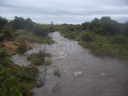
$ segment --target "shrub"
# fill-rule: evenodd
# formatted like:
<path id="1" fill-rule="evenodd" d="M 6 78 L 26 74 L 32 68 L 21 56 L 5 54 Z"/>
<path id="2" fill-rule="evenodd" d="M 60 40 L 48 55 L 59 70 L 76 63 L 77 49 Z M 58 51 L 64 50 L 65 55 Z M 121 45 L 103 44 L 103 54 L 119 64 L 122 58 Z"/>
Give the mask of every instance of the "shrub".
<path id="1" fill-rule="evenodd" d="M 14 37 L 12 32 L 13 30 L 14 29 L 9 26 L 5 26 L 2 30 L 2 31 L 4 35 L 4 37 L 10 38 Z"/>
<path id="2" fill-rule="evenodd" d="M 17 49 L 17 52 L 21 54 L 26 52 L 27 50 L 27 44 L 26 46 L 25 42 L 21 42 Z"/>
<path id="3" fill-rule="evenodd" d="M 0 48 L 0 57 L 5 57 L 7 54 L 6 50 L 4 48 Z"/>
<path id="4" fill-rule="evenodd" d="M 123 44 L 127 43 L 127 38 L 125 36 L 119 35 L 115 35 L 112 39 L 112 43 L 119 44 Z"/>
<path id="5" fill-rule="evenodd" d="M 0 86 L 0 92 L 1 96 L 22 96 L 18 89 L 18 86 L 19 80 L 10 74 L 10 73 L 7 69 L 3 68 L 0 70 L 0 83 L 1 81 Z"/>
<path id="6" fill-rule="evenodd" d="M 49 66 L 51 62 L 50 58 L 47 58 L 45 61 L 45 66 Z"/>
<path id="7" fill-rule="evenodd" d="M 85 32 L 87 33 L 83 33 L 81 37 L 82 40 L 85 41 L 94 41 L 94 37 L 91 33 Z"/>
<path id="8" fill-rule="evenodd" d="M 59 79 L 61 75 L 60 72 L 59 67 L 58 67 L 56 68 L 55 68 L 53 72 L 54 76 L 57 76 Z"/>
<path id="9" fill-rule="evenodd" d="M 36 65 L 40 65 L 44 64 L 45 60 L 45 52 L 40 51 L 39 53 L 35 53 L 31 54 L 28 58 L 28 60 L 32 62 L 32 64 Z"/>
<path id="10" fill-rule="evenodd" d="M 4 39 L 4 34 L 0 34 L 0 41 L 3 41 Z"/>

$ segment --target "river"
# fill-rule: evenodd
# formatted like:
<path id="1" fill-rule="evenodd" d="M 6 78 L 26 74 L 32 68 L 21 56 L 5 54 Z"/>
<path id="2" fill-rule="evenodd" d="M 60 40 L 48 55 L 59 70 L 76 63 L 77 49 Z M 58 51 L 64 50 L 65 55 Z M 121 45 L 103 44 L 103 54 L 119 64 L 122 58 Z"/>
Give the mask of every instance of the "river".
<path id="1" fill-rule="evenodd" d="M 45 84 L 41 87 L 37 88 L 34 88 L 33 91 L 36 94 L 33 96 L 128 96 L 128 63 L 117 59 L 112 58 L 104 58 L 96 57 L 91 54 L 90 54 L 89 50 L 85 49 L 79 45 L 77 41 L 75 41 L 69 40 L 60 35 L 59 32 L 54 32 L 49 34 L 54 39 L 55 43 L 51 45 L 43 44 L 44 45 L 38 44 L 32 49 L 28 51 L 22 55 L 15 55 L 12 57 L 12 61 L 17 64 L 21 66 L 25 66 L 31 63 L 27 61 L 27 57 L 32 53 L 36 53 L 45 48 L 47 52 L 51 53 L 52 57 L 51 56 L 52 63 L 51 65 L 47 67 L 46 78 Z M 61 76 L 59 79 L 58 77 L 53 75 L 53 71 L 56 67 L 60 69 Z M 44 72 L 44 66 L 38 66 L 38 68 L 40 72 L 40 77 L 44 77 L 43 76 L 42 72 Z"/>

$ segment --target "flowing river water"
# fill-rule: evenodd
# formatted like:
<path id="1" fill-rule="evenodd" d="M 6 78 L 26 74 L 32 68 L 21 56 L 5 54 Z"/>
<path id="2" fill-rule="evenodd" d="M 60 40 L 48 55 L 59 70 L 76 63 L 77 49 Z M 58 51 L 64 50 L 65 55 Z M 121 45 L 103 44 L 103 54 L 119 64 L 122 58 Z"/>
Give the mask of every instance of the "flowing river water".
<path id="1" fill-rule="evenodd" d="M 126 62 L 116 59 L 104 58 L 96 57 L 91 54 L 90 54 L 89 50 L 85 49 L 79 45 L 76 41 L 69 40 L 60 35 L 59 32 L 54 32 L 49 35 L 54 39 L 55 43 L 51 45 L 43 44 L 44 45 L 38 44 L 32 49 L 28 51 L 22 55 L 15 55 L 12 57 L 12 61 L 17 64 L 21 66 L 25 66 L 31 63 L 27 61 L 27 58 L 30 54 L 39 52 L 39 51 L 44 49 L 45 48 L 47 52 L 51 53 L 52 57 L 51 56 L 52 63 L 51 65 L 47 67 L 45 84 L 42 86 L 38 88 L 34 88 L 33 91 L 35 94 L 35 96 L 128 96 L 128 62 Z M 56 67 L 60 69 L 61 76 L 59 79 L 58 77 L 53 75 L 53 71 Z M 43 77 L 44 67 L 45 66 L 38 66 L 38 68 L 40 72 L 40 77 Z"/>

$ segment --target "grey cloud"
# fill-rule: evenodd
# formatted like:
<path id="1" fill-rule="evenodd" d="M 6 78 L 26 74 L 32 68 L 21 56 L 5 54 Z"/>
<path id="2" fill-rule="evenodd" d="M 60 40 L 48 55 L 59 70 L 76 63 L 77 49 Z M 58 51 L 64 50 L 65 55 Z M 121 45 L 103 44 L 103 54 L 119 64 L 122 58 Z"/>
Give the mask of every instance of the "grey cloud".
<path id="1" fill-rule="evenodd" d="M 25 18 L 29 18 L 28 17 L 37 22 L 42 23 L 49 23 L 52 21 L 54 21 L 56 23 L 73 23 L 75 24 L 93 20 L 95 17 L 100 18 L 103 16 L 110 16 L 111 18 L 116 20 L 120 22 L 125 22 L 128 18 L 128 1 L 126 0 L 110 0 L 112 1 L 106 0 L 66 0 L 26 0 L 1 0 L 0 3 L 0 10 L 1 14 L 0 15 L 4 16 L 10 19 L 13 19 L 14 16 L 21 16 Z"/>

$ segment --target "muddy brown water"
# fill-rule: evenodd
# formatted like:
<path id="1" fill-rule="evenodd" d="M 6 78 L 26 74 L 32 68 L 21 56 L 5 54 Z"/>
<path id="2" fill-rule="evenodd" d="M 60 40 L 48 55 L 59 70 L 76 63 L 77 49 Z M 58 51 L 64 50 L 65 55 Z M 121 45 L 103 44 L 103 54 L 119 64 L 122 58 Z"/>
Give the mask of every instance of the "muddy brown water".
<path id="1" fill-rule="evenodd" d="M 54 39 L 55 43 L 51 45 L 44 44 L 42 45 L 37 44 L 33 49 L 28 51 L 22 55 L 15 55 L 12 57 L 12 61 L 17 64 L 21 66 L 25 66 L 29 64 L 31 62 L 28 62 L 26 58 L 32 53 L 36 53 L 45 48 L 47 52 L 51 53 L 52 54 L 51 61 L 52 59 L 52 63 L 51 65 L 47 67 L 46 78 L 45 84 L 42 86 L 38 88 L 34 88 L 33 91 L 36 94 L 33 96 L 128 96 L 128 62 L 126 62 L 116 59 L 104 58 L 96 57 L 91 54 L 90 54 L 89 50 L 83 48 L 75 41 L 69 40 L 60 35 L 59 32 L 54 32 L 49 35 Z M 56 67 L 60 69 L 61 76 L 59 79 L 58 77 L 53 75 L 53 71 Z M 40 77 L 43 77 L 44 67 L 45 66 L 38 66 L 38 68 L 40 72 Z"/>

